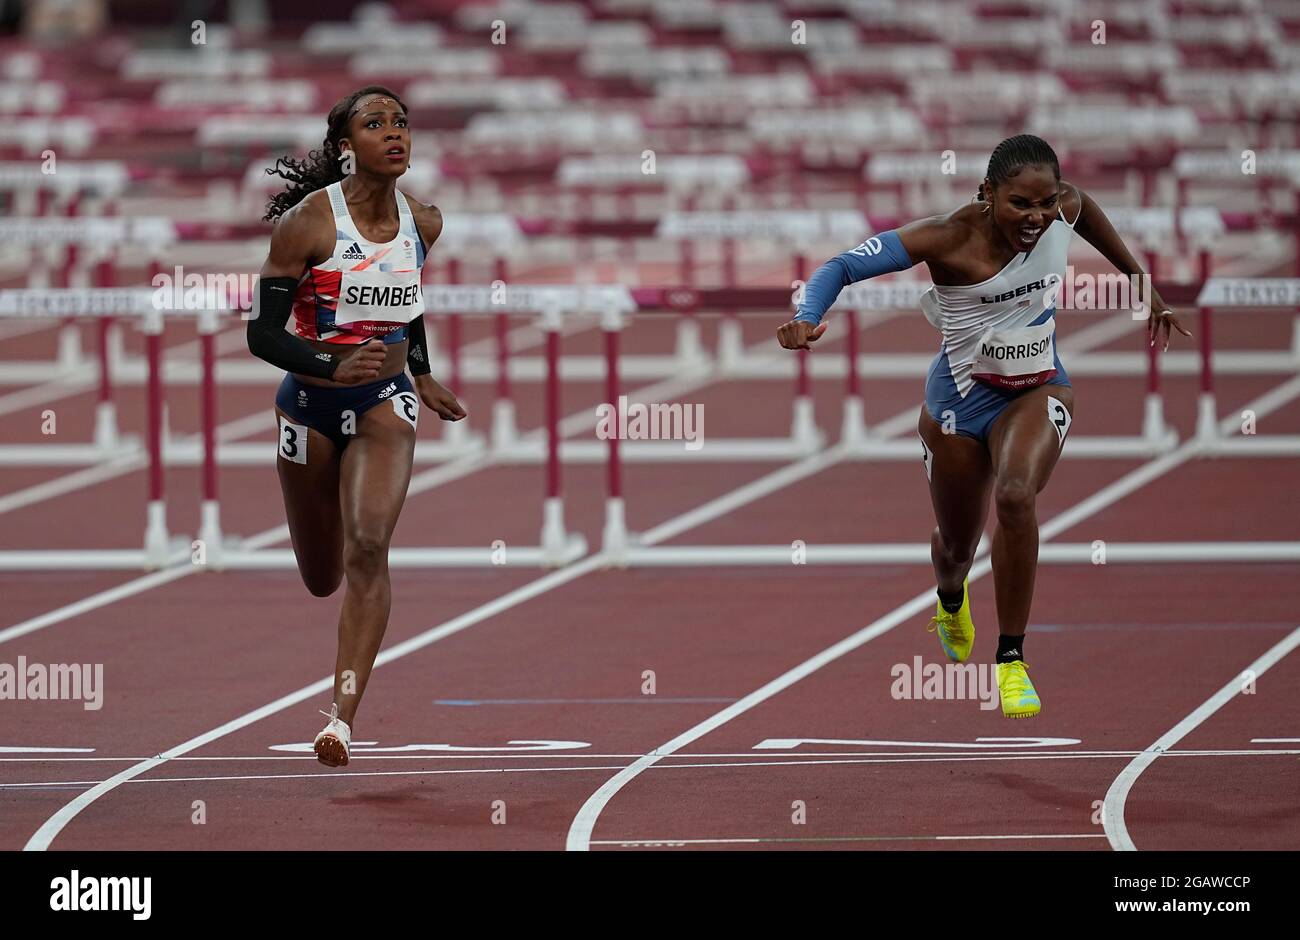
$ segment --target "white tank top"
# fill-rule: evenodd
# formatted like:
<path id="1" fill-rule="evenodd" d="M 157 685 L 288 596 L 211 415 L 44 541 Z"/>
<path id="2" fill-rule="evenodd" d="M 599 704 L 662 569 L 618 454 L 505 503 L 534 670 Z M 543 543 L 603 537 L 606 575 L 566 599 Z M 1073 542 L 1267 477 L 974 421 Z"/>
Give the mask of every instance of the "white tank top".
<path id="1" fill-rule="evenodd" d="M 407 324 L 424 311 L 420 282 L 425 249 L 407 199 L 399 190 L 395 193 L 400 227 L 395 237 L 386 243 L 373 243 L 364 238 L 350 216 L 340 182 L 326 186 L 336 228 L 334 252 L 329 259 L 308 269 L 300 281 L 293 305 L 293 327 L 298 336 L 342 344 L 360 344 L 379 337 L 390 343 L 405 339 Z"/>
<path id="2" fill-rule="evenodd" d="M 1058 218 L 1047 227 L 1031 250 L 1017 254 L 997 275 L 977 284 L 956 286 L 934 285 L 921 296 L 921 307 L 930 323 L 942 332 L 941 354 L 946 351 L 955 386 L 964 399 L 977 379 L 1004 388 L 1029 388 L 1049 379 L 1055 370 L 1054 312 L 1066 271 L 1068 248 L 1077 218 L 1071 223 Z"/>

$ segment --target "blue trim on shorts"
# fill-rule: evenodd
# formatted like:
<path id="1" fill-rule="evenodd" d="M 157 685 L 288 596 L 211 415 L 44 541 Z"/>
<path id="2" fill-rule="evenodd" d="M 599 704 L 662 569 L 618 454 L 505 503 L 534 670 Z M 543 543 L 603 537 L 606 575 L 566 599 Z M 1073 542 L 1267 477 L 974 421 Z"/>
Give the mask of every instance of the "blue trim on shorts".
<path id="1" fill-rule="evenodd" d="M 343 433 L 343 412 L 351 410 L 358 421 L 366 412 L 401 392 L 415 391 L 406 372 L 395 376 L 362 385 L 333 387 L 314 386 L 303 383 L 292 373 L 287 373 L 277 392 L 275 403 L 293 422 L 316 430 L 331 440 L 340 452 L 355 435 Z"/>
<path id="2" fill-rule="evenodd" d="M 1071 386 L 1070 380 L 1060 361 L 1054 336 L 1053 342 L 1055 377 L 1033 388 L 1013 390 L 997 388 L 978 381 L 974 382 L 964 399 L 960 394 L 953 379 L 947 348 L 941 345 L 939 353 L 930 364 L 925 387 L 925 403 L 927 411 L 934 420 L 942 425 L 945 411 L 952 411 L 956 432 L 987 444 L 989 431 L 994 421 L 1016 398 L 1036 388 L 1051 385 Z M 1034 321 L 1033 325 L 1039 325 L 1054 315 L 1056 309 L 1050 309 Z"/>

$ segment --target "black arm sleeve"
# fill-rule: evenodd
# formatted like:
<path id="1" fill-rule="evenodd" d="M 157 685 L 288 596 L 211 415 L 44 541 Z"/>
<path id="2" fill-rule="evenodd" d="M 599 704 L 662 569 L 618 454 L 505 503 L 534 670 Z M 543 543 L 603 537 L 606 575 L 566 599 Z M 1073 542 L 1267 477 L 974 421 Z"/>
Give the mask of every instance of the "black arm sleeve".
<path id="1" fill-rule="evenodd" d="M 422 314 L 409 322 L 407 331 L 408 343 L 408 366 L 412 375 L 422 375 L 431 373 L 431 365 L 429 361 L 427 340 L 424 324 L 424 316 Z"/>
<path id="2" fill-rule="evenodd" d="M 258 303 L 254 310 L 254 317 L 247 322 L 247 345 L 254 355 L 286 371 L 327 379 L 331 379 L 342 358 L 318 351 L 304 341 L 284 330 L 289 316 L 297 280 L 290 277 L 263 278 L 258 282 Z"/>

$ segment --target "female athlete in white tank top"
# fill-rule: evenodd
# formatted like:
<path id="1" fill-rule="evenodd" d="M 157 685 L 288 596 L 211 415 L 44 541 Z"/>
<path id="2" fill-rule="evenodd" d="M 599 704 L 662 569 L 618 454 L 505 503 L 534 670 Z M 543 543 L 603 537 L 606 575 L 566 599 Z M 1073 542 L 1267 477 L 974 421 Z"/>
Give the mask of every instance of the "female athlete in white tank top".
<path id="1" fill-rule="evenodd" d="M 430 377 L 419 270 L 443 223 L 438 209 L 413 201 L 395 187 L 409 162 L 410 138 L 405 108 L 393 92 L 372 85 L 342 99 L 330 112 L 324 147 L 304 161 L 281 159 L 274 170 L 293 184 L 272 199 L 267 219 L 278 219 L 260 281 L 257 317 L 249 322 L 249 349 L 287 372 L 275 402 L 280 431 L 277 465 L 293 546 L 303 581 L 315 596 L 331 595 L 346 576 L 347 585 L 338 627 L 334 697 L 328 723 L 314 743 L 319 760 L 334 767 L 348 763 L 354 717 L 387 626 L 391 593 L 387 561 L 389 544 L 410 480 L 420 401 L 444 420 L 460 420 L 466 413 L 454 394 Z"/>
<path id="2" fill-rule="evenodd" d="M 1003 714 L 1017 718 L 1038 715 L 1042 703 L 1025 670 L 1024 636 L 1031 606 L 1038 551 L 1036 496 L 1048 483 L 1072 419 L 1075 399 L 1055 346 L 1055 301 L 1062 287 L 1070 238 L 1077 232 L 1123 274 L 1146 276 L 1096 203 L 1075 187 L 1062 181 L 1055 152 L 1038 137 L 1024 134 L 1004 141 L 994 150 L 978 198 L 982 202 L 877 235 L 819 268 L 808 282 L 797 316 L 777 330 L 782 347 L 808 350 L 827 330 L 821 319 L 843 285 L 925 261 L 935 285 L 921 299 L 925 316 L 942 334 L 942 345 L 930 367 L 918 427 L 937 525 L 930 538 L 939 599 L 931 625 L 947 658 L 960 662 L 969 657 L 975 638 L 966 583 L 993 494 L 998 522 L 991 545 L 999 631 L 996 665 Z M 1167 346 L 1171 328 L 1190 336 L 1152 288 L 1148 328 L 1150 342 Z"/>

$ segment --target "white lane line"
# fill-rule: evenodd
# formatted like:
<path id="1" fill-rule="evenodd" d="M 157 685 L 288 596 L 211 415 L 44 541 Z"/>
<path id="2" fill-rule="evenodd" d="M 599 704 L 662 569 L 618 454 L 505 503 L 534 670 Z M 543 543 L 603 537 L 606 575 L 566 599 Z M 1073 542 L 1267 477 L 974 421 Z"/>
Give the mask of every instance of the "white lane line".
<path id="1" fill-rule="evenodd" d="M 934 603 L 932 591 L 928 589 L 872 623 L 779 676 L 743 698 L 652 751 L 610 779 L 585 802 L 572 823 L 566 841 L 567 850 L 588 850 L 596 820 L 614 795 L 642 772 L 669 755 L 713 731 L 839 658 L 924 610 Z M 1040 542 L 1045 541 L 1128 495 L 1139 487 L 1174 469 L 1197 454 L 1201 448 L 1194 439 L 1166 455 L 1137 468 L 1040 526 Z M 980 554 L 968 574 L 972 583 L 992 570 L 987 543 L 981 543 Z M 1276 389 L 1256 400 L 1277 408 L 1282 404 Z M 1294 389 L 1293 394 L 1300 394 L 1300 380 L 1294 379 L 1281 387 Z M 1220 425 L 1229 434 L 1228 421 Z"/>
<path id="2" fill-rule="evenodd" d="M 139 455 L 131 455 L 114 458 L 109 461 L 59 476 L 13 492 L 0 497 L 0 515 L 17 509 L 58 497 L 143 468 L 147 465 L 146 457 Z"/>
<path id="3" fill-rule="evenodd" d="M 81 615 L 189 575 L 200 569 L 188 563 L 183 567 L 179 566 L 151 573 L 48 612 L 0 631 L 0 644 L 32 633 L 46 627 Z"/>
<path id="4" fill-rule="evenodd" d="M 919 752 L 885 752 L 857 758 L 845 752 L 813 752 L 798 754 L 764 754 L 761 763 L 758 755 L 750 752 L 730 753 L 709 753 L 695 752 L 667 756 L 666 761 L 713 759 L 733 759 L 743 761 L 740 767 L 750 763 L 775 766 L 799 762 L 818 763 L 807 758 L 828 758 L 850 760 L 863 760 L 884 758 L 935 759 L 977 758 L 982 759 L 1014 758 L 1019 759 L 1047 758 L 1132 758 L 1143 752 L 1138 750 L 1084 751 L 1030 753 L 1020 752 L 975 752 L 953 753 Z M 403 761 L 426 760 L 438 761 L 531 760 L 631 760 L 644 756 L 641 752 L 621 754 L 544 754 L 540 753 L 526 754 L 380 754 L 353 752 L 350 761 Z M 1164 752 L 1164 757 L 1217 757 L 1300 756 L 1300 749 L 1264 749 L 1176 750 Z M 208 756 L 186 755 L 173 758 L 173 762 L 221 762 L 246 761 L 313 762 L 317 759 L 308 753 L 261 756 Z M 66 763 L 136 763 L 150 758 L 134 756 L 130 757 L 54 757 L 0 758 L 0 762 L 37 764 Z M 660 769 L 686 765 L 662 762 Z"/>
<path id="5" fill-rule="evenodd" d="M 1243 691 L 1242 672 L 1232 678 L 1218 691 L 1132 760 L 1112 783 L 1106 793 L 1103 805 L 1103 826 L 1112 848 L 1119 851 L 1135 851 L 1136 847 L 1129 834 L 1124 817 L 1125 807 L 1128 795 L 1141 773 L 1166 751 Z M 1256 679 L 1300 645 L 1300 626 L 1285 637 L 1246 668 Z"/>
<path id="6" fill-rule="evenodd" d="M 93 391 L 97 386 L 97 379 L 83 375 L 76 375 L 53 380 L 0 396 L 0 416 L 11 414 L 37 405 L 49 403 Z"/>
<path id="7" fill-rule="evenodd" d="M 953 835 L 877 836 L 780 837 L 719 838 L 715 839 L 682 839 L 674 838 L 652 839 L 594 840 L 592 845 L 627 846 L 668 846 L 701 845 L 864 842 L 931 841 L 988 841 L 1081 839 L 1104 838 L 1103 834 L 1080 833 L 1076 834 L 1009 834 Z"/>
<path id="8" fill-rule="evenodd" d="M 657 772 L 688 769 L 724 769 L 854 765 L 948 763 L 1042 760 L 1111 760 L 1130 759 L 1143 752 L 1126 751 L 1107 753 L 917 755 L 905 757 L 869 757 L 836 759 L 750 760 L 685 763 L 661 763 L 650 769 Z M 607 766 L 590 764 L 578 766 L 499 767 L 378 771 L 350 771 L 342 775 L 318 770 L 314 773 L 287 773 L 135 778 L 125 781 L 123 785 L 169 782 L 219 782 L 291 779 L 345 779 L 350 776 L 408 776 L 415 777 L 442 774 L 520 772 L 527 773 L 584 770 L 622 770 L 628 766 L 626 761 L 638 759 L 642 754 L 620 755 L 550 755 L 555 759 L 620 759 L 626 762 Z M 0 790 L 37 789 L 54 786 L 93 786 L 101 780 L 86 780 L 0 783 Z M 1242 756 L 1249 752 L 1207 752 L 1183 751 L 1161 756 L 1203 757 Z M 180 756 L 169 759 L 175 761 L 198 760 L 219 762 L 251 758 L 233 758 Z M 1255 755 L 1298 755 L 1300 751 L 1259 751 Z M 305 755 L 293 760 L 315 762 L 315 756 Z M 490 755 L 490 759 L 499 760 L 510 755 Z M 353 755 L 352 763 L 365 759 L 360 755 Z M 366 755 L 371 761 L 383 758 Z M 533 759 L 544 759 L 545 755 L 535 755 Z M 397 759 L 413 759 L 410 755 Z"/>
<path id="9" fill-rule="evenodd" d="M 209 783 L 309 779 L 321 781 L 347 782 L 352 777 L 418 777 L 475 774 L 542 773 L 619 770 L 623 765 L 614 765 L 593 765 L 575 766 L 459 768 L 423 770 L 365 771 L 350 770 L 340 773 L 333 773 L 323 770 L 311 773 L 294 773 L 247 775 L 174 777 L 154 777 L 124 781 L 131 784 L 182 783 Z M 28 783 L 0 784 L 0 790 L 41 789 L 53 786 L 93 786 L 100 781 L 58 781 L 51 783 Z M 29 841 L 28 849 L 34 848 Z"/>

